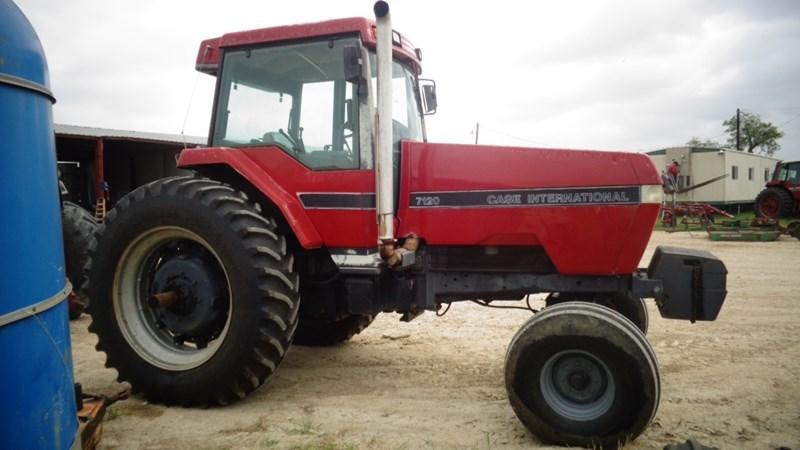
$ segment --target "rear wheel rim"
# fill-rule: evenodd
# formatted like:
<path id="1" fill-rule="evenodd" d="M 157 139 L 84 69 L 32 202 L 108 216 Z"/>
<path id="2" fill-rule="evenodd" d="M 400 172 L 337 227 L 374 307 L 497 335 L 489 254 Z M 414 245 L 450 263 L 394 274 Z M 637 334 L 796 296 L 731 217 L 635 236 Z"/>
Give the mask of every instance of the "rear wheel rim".
<path id="1" fill-rule="evenodd" d="M 545 363 L 539 377 L 539 386 L 544 400 L 557 414 L 567 419 L 575 421 L 590 421 L 602 416 L 609 411 L 614 401 L 616 388 L 614 377 L 606 364 L 596 357 L 587 352 L 579 350 L 568 350 L 557 353 L 549 358 Z"/>
<path id="2" fill-rule="evenodd" d="M 136 354 L 154 366 L 171 371 L 183 371 L 195 368 L 205 363 L 215 355 L 224 341 L 230 327 L 233 298 L 231 294 L 230 279 L 219 257 L 205 239 L 185 228 L 170 226 L 154 228 L 141 234 L 128 245 L 117 263 L 112 290 L 112 301 L 116 320 L 122 335 Z M 147 304 L 154 270 L 158 271 L 156 264 L 164 258 L 157 253 L 176 242 L 188 242 L 195 247 L 195 252 L 203 253 L 210 265 L 217 265 L 211 270 L 219 270 L 224 278 L 224 290 L 228 297 L 222 301 L 221 317 L 209 333 L 197 342 L 181 340 L 181 335 L 176 341 L 176 333 L 164 324 L 153 306 Z"/>
<path id="3" fill-rule="evenodd" d="M 770 195 L 765 197 L 762 201 L 759 206 L 759 210 L 763 216 L 770 217 L 776 217 L 780 206 L 780 200 L 774 195 Z"/>

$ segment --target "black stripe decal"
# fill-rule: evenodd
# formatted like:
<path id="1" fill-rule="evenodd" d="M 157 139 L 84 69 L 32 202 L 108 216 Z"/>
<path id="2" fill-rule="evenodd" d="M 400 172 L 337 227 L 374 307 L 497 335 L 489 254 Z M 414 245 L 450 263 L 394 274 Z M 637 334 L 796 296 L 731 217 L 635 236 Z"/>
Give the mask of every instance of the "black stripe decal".
<path id="1" fill-rule="evenodd" d="M 364 194 L 362 193 L 301 193 L 299 198 L 304 208 L 309 209 L 375 209 L 375 195 L 371 193 Z"/>
<path id="2" fill-rule="evenodd" d="M 640 203 L 640 186 L 627 186 L 619 187 L 609 187 L 538 189 L 487 191 L 432 192 L 410 193 L 410 208 L 416 208 L 501 207 L 531 207 L 554 206 L 570 206 L 636 204 Z"/>

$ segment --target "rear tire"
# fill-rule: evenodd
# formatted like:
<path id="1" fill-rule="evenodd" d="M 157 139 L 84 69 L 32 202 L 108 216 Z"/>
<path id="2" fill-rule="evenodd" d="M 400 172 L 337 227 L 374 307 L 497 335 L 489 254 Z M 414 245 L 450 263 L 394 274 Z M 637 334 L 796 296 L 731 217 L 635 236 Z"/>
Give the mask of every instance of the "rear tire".
<path id="1" fill-rule="evenodd" d="M 93 320 L 89 329 L 98 336 L 97 349 L 106 353 L 106 366 L 117 368 L 119 381 L 129 381 L 134 391 L 143 393 L 150 401 L 184 405 L 226 404 L 241 398 L 261 385 L 272 375 L 286 354 L 296 328 L 299 306 L 298 277 L 293 270 L 293 259 L 286 251 L 286 241 L 277 231 L 274 221 L 264 218 L 243 193 L 216 181 L 191 176 L 162 179 L 143 186 L 123 198 L 110 212 L 89 252 L 88 291 L 93 301 L 89 309 Z M 151 295 L 166 292 L 178 293 L 173 303 L 156 301 Z"/>
<path id="2" fill-rule="evenodd" d="M 561 445 L 601 448 L 614 448 L 640 435 L 655 416 L 660 398 L 660 380 L 655 355 L 643 334 L 632 323 L 608 308 L 584 302 L 568 302 L 545 309 L 528 320 L 512 339 L 506 355 L 505 381 L 510 403 L 517 416 L 529 430 L 545 442 Z"/>
<path id="3" fill-rule="evenodd" d="M 566 302 L 579 301 L 597 304 L 611 309 L 619 313 L 637 326 L 643 334 L 647 334 L 649 326 L 649 316 L 646 304 L 644 300 L 634 296 L 630 293 L 622 294 L 621 293 L 604 295 L 596 294 L 583 294 L 551 293 L 546 298 L 545 303 L 547 307 Z"/>
<path id="4" fill-rule="evenodd" d="M 777 219 L 791 216 L 793 212 L 793 199 L 790 193 L 782 188 L 774 187 L 770 187 L 761 191 L 758 195 L 755 202 L 757 215 L 761 217 L 765 217 L 773 219 Z"/>
<path id="5" fill-rule="evenodd" d="M 89 297 L 82 288 L 84 282 L 83 269 L 88 259 L 87 250 L 99 226 L 95 219 L 88 211 L 76 204 L 66 201 L 62 203 L 62 225 L 65 265 L 66 274 L 72 284 L 74 296 L 70 299 L 69 308 L 69 320 L 75 320 L 79 318 L 89 303 Z"/>
<path id="6" fill-rule="evenodd" d="M 371 324 L 375 317 L 371 315 L 351 314 L 333 321 L 326 321 L 318 319 L 301 317 L 295 335 L 294 343 L 298 345 L 313 346 L 328 346 L 338 344 L 347 341 L 364 330 Z"/>

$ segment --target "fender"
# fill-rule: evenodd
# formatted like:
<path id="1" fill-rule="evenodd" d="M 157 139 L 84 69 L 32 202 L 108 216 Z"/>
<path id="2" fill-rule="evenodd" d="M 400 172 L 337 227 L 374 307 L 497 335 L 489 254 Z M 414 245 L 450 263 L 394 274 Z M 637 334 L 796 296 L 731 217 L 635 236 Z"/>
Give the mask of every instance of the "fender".
<path id="1" fill-rule="evenodd" d="M 195 148 L 182 151 L 177 162 L 177 168 L 188 169 L 211 165 L 226 165 L 235 171 L 271 200 L 280 210 L 302 247 L 306 249 L 318 248 L 322 246 L 323 242 L 320 234 L 295 196 L 288 192 L 267 173 L 258 169 L 253 160 L 244 152 L 229 148 Z"/>

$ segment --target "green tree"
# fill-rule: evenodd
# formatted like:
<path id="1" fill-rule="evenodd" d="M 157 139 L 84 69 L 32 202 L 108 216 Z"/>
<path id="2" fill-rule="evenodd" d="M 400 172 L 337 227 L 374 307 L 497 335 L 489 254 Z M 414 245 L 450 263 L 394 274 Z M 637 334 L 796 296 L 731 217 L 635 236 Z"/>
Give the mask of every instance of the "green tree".
<path id="1" fill-rule="evenodd" d="M 771 156 L 780 149 L 780 145 L 777 140 L 783 137 L 783 133 L 772 123 L 762 121 L 759 115 L 753 113 L 741 112 L 740 117 L 740 150 L 752 153 L 757 149 L 758 153 Z M 722 123 L 729 135 L 727 143 L 730 147 L 735 148 L 736 144 L 736 115 Z"/>
<path id="2" fill-rule="evenodd" d="M 686 145 L 690 147 L 709 148 L 720 148 L 725 147 L 720 143 L 713 140 L 703 140 L 693 135 L 692 139 L 687 142 L 686 141 Z"/>

